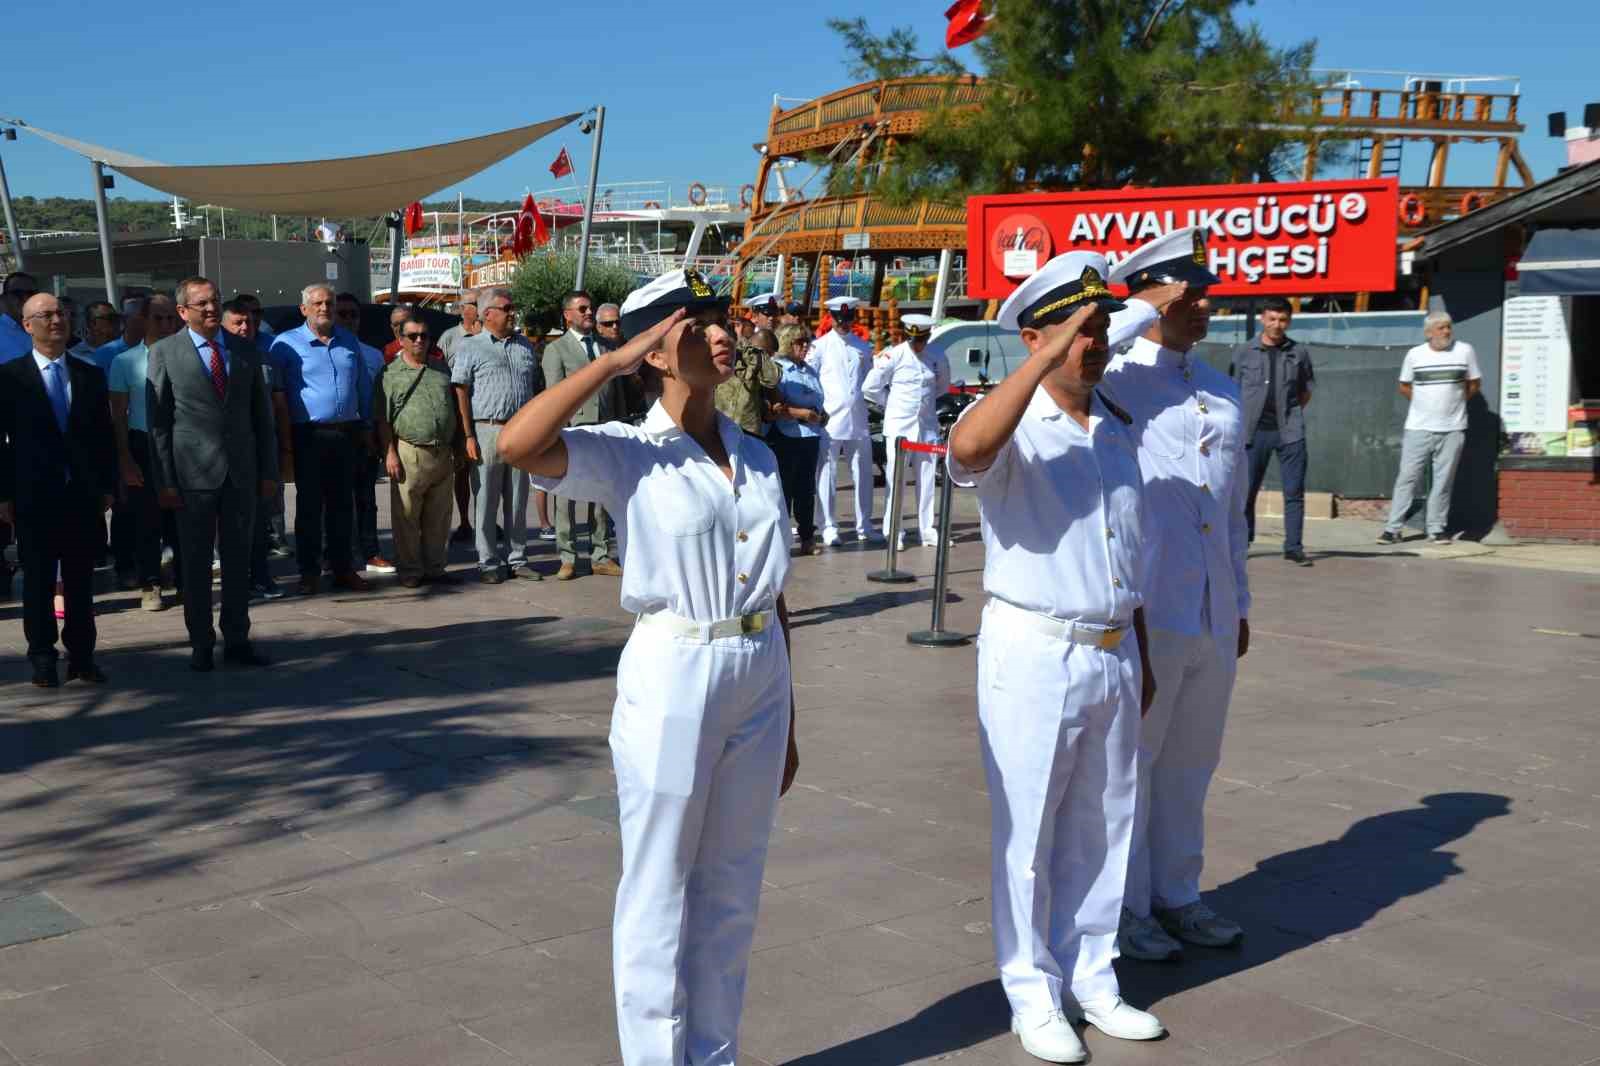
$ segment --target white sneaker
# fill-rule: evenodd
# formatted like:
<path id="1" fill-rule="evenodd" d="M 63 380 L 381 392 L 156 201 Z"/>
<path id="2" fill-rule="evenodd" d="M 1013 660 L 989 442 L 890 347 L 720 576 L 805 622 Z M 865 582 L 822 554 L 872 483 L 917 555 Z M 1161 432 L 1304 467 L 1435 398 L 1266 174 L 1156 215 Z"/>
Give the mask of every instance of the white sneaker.
<path id="1" fill-rule="evenodd" d="M 822 534 L 822 542 L 824 546 L 830 547 L 837 546 L 839 542 L 839 534 L 837 529 L 831 527 L 824 530 Z"/>
<path id="2" fill-rule="evenodd" d="M 936 548 L 939 544 L 939 539 L 937 531 L 930 530 L 921 532 L 920 537 L 921 544 L 925 548 Z"/>
<path id="3" fill-rule="evenodd" d="M 1169 934 L 1184 942 L 1206 947 L 1226 947 L 1234 945 L 1242 939 L 1243 929 L 1236 923 L 1218 915 L 1201 901 L 1197 900 L 1182 907 L 1170 909 L 1152 907 L 1152 915 Z"/>
<path id="4" fill-rule="evenodd" d="M 1118 996 L 1113 999 L 1093 1006 L 1080 1006 L 1082 1020 L 1098 1029 L 1106 1035 L 1119 1039 L 1136 1041 L 1157 1039 L 1165 1033 L 1164 1026 L 1151 1014 L 1137 1009 L 1129 1005 Z"/>
<path id="5" fill-rule="evenodd" d="M 896 536 L 896 551 L 903 551 L 906 546 L 906 539 L 904 533 L 898 533 Z"/>
<path id="6" fill-rule="evenodd" d="M 1162 929 L 1153 917 L 1138 918 L 1129 908 L 1123 907 L 1121 915 L 1118 934 L 1118 945 L 1121 956 L 1135 960 L 1160 962 L 1176 960 L 1182 956 L 1182 946 Z"/>
<path id="7" fill-rule="evenodd" d="M 1052 1011 L 1039 1023 L 1024 1022 L 1019 1015 L 1012 1015 L 1011 1031 L 1020 1038 L 1023 1049 L 1036 1058 L 1055 1063 L 1081 1063 L 1087 1060 L 1087 1051 L 1082 1041 L 1061 1011 Z"/>

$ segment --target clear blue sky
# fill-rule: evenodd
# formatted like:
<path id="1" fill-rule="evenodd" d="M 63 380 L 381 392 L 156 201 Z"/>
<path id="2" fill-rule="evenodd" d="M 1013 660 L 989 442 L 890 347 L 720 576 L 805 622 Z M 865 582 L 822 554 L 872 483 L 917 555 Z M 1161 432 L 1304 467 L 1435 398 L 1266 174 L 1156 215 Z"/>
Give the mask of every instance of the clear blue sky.
<path id="1" fill-rule="evenodd" d="M 659 179 L 736 186 L 751 179 L 773 94 L 809 97 L 849 84 L 839 44 L 822 22 L 828 14 L 864 15 L 878 28 L 911 23 L 930 49 L 942 42 L 944 0 L 860 0 L 817 5 L 719 4 L 700 7 L 677 0 L 578 3 L 562 0 L 493 7 L 398 0 L 311 4 L 298 0 L 255 6 L 255 19 L 231 5 L 191 8 L 131 5 L 122 0 L 73 0 L 48 18 L 10 19 L 0 113 L 163 162 L 257 162 L 367 153 L 475 135 L 603 103 L 609 108 L 601 180 Z M 1276 41 L 1318 38 L 1318 66 L 1518 75 L 1522 78 L 1523 151 L 1538 178 L 1549 177 L 1562 160 L 1561 144 L 1545 135 L 1545 112 L 1564 109 L 1576 125 L 1585 101 L 1600 100 L 1594 48 L 1600 37 L 1600 4 L 1570 0 L 1416 2 L 1267 0 L 1248 11 Z M 0 144 L 14 195 L 90 195 L 88 163 L 48 143 L 27 136 Z M 581 169 L 587 165 L 588 140 L 571 127 L 462 185 L 464 194 L 505 199 L 552 184 L 545 169 L 564 139 Z M 1464 151 L 1452 164 L 1452 184 L 1488 167 L 1487 156 Z M 115 196 L 158 197 L 121 178 Z M 1418 148 L 1408 160 L 1408 174 L 1426 152 Z"/>

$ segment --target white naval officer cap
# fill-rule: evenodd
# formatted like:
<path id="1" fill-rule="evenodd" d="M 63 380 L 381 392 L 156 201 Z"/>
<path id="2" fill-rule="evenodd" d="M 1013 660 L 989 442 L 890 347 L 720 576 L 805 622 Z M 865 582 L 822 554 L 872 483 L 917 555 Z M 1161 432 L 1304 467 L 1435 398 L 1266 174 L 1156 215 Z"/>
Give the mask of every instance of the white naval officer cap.
<path id="1" fill-rule="evenodd" d="M 936 322 L 931 316 L 918 313 L 910 313 L 901 316 L 900 321 L 905 332 L 911 336 L 923 336 L 929 334 Z"/>
<path id="2" fill-rule="evenodd" d="M 674 269 L 663 274 L 630 293 L 620 308 L 621 326 L 624 336 L 633 337 L 657 324 L 682 306 L 692 311 L 706 308 L 725 309 L 729 301 L 726 296 L 719 296 L 698 272 L 691 269 Z"/>
<path id="3" fill-rule="evenodd" d="M 862 303 L 861 299 L 851 296 L 839 296 L 828 299 L 825 303 L 826 308 L 836 317 L 842 313 L 853 314 L 858 305 Z"/>
<path id="4" fill-rule="evenodd" d="M 743 307 L 769 314 L 775 314 L 779 310 L 780 304 L 776 293 L 766 293 L 747 298 L 742 303 Z"/>
<path id="5" fill-rule="evenodd" d="M 1193 226 L 1178 229 L 1151 241 L 1137 249 L 1113 268 L 1109 277 L 1112 283 L 1128 285 L 1133 292 L 1152 284 L 1182 281 L 1198 289 L 1221 283 L 1220 279 L 1209 270 L 1206 243 L 1207 229 Z"/>
<path id="6" fill-rule="evenodd" d="M 1108 312 L 1120 311 L 1125 305 L 1114 297 L 1107 286 L 1106 280 L 1109 270 L 1105 257 L 1096 252 L 1072 251 L 1056 256 L 1020 284 L 1002 304 L 997 320 L 1001 329 L 1036 328 L 1067 319 L 1084 301 L 1096 301 Z"/>

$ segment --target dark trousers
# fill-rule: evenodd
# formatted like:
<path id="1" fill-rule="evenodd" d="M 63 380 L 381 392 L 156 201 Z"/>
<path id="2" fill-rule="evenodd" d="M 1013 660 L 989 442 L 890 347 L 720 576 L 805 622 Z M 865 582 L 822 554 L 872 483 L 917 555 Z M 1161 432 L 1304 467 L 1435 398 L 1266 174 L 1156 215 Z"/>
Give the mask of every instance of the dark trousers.
<path id="1" fill-rule="evenodd" d="M 269 547 L 270 517 L 268 511 L 271 502 L 258 500 L 250 553 L 250 582 L 252 586 L 272 584 L 269 562 Z"/>
<path id="2" fill-rule="evenodd" d="M 1282 482 L 1284 506 L 1284 532 L 1283 549 L 1286 554 L 1304 550 L 1302 541 L 1305 509 L 1304 493 L 1307 464 L 1306 443 L 1304 439 L 1290 443 L 1281 443 L 1279 431 L 1256 429 L 1247 450 L 1250 478 L 1246 512 L 1250 541 L 1255 539 L 1255 517 L 1257 496 L 1274 452 L 1278 457 Z"/>
<path id="3" fill-rule="evenodd" d="M 819 437 L 789 437 L 774 430 L 766 440 L 775 454 L 787 509 L 797 523 L 801 541 L 811 540 L 815 532 L 816 474 L 819 452 Z"/>
<path id="4" fill-rule="evenodd" d="M 322 558 L 327 557 L 336 575 L 343 576 L 353 572 L 352 521 L 353 517 L 352 494 L 354 490 L 357 451 L 354 424 L 329 425 L 305 422 L 294 426 L 297 489 L 295 531 L 297 561 L 303 580 L 320 577 Z"/>
<path id="5" fill-rule="evenodd" d="M 354 494 L 355 539 L 361 565 L 365 566 L 365 560 L 381 556 L 378 532 L 378 511 L 376 493 L 376 484 L 380 471 L 380 463 L 377 456 L 366 453 L 357 455 Z"/>
<path id="6" fill-rule="evenodd" d="M 225 646 L 236 647 L 248 643 L 249 556 L 256 523 L 256 494 L 252 486 L 238 485 L 231 476 L 217 490 L 183 490 L 183 506 L 176 515 L 185 558 L 181 577 L 184 596 L 184 616 L 192 647 L 207 650 L 214 647 L 216 636 L 212 624 L 212 558 L 214 545 L 220 558 L 222 594 L 220 625 Z"/>
<path id="7" fill-rule="evenodd" d="M 16 530 L 19 559 L 23 572 L 23 618 L 29 658 L 55 658 L 58 634 L 71 660 L 87 663 L 93 659 L 96 637 L 93 603 L 93 571 L 104 542 L 104 518 L 98 500 L 83 499 L 82 493 L 66 485 L 62 498 L 48 503 L 43 509 L 19 516 Z M 58 565 L 63 589 L 65 617 L 58 632 L 53 603 Z"/>
<path id="8" fill-rule="evenodd" d="M 166 542 L 174 551 L 173 571 L 176 585 L 181 581 L 181 554 L 175 512 L 161 510 L 158 504 L 149 438 L 144 431 L 130 430 L 128 436 L 129 451 L 140 470 L 145 484 L 142 488 L 123 488 L 123 497 L 113 512 L 112 537 L 119 575 L 134 575 L 142 587 L 160 587 L 161 543 Z"/>

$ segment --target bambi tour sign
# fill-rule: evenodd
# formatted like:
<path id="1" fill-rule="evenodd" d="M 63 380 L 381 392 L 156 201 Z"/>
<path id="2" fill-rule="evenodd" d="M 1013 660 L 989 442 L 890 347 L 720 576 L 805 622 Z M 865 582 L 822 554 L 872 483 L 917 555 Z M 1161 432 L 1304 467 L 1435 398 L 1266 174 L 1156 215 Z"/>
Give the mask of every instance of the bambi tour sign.
<path id="1" fill-rule="evenodd" d="M 968 295 L 981 298 L 1002 298 L 1053 256 L 1070 251 L 1099 251 L 1114 265 L 1148 240 L 1179 228 L 1198 225 L 1207 231 L 1210 268 L 1223 282 L 1211 290 L 1218 295 L 1292 295 L 1391 290 L 1395 287 L 1398 223 L 1398 187 L 1393 179 L 1290 183 L 1270 183 L 981 196 L 968 199 Z"/>

